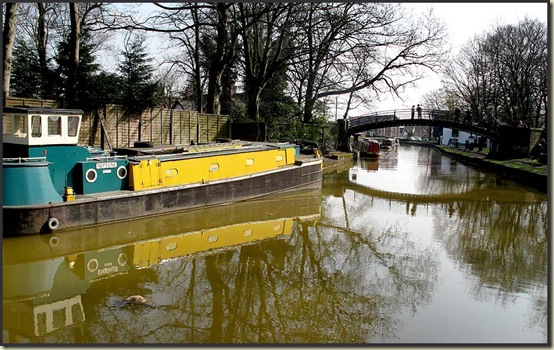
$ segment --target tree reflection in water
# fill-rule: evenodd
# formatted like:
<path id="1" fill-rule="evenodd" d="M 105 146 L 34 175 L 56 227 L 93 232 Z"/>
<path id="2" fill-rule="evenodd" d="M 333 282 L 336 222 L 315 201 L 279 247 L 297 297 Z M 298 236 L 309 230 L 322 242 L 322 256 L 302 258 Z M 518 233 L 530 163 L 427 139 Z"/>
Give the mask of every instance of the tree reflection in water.
<path id="1" fill-rule="evenodd" d="M 349 181 L 349 172 L 328 174 L 322 186 L 321 209 L 317 220 L 296 219 L 291 234 L 243 245 L 218 249 L 168 260 L 142 268 L 133 268 L 121 278 L 109 278 L 97 281 L 82 295 L 87 324 L 59 338 L 71 342 L 72 337 L 88 343 L 226 343 L 379 343 L 397 340 L 406 322 L 399 310 L 406 310 L 413 316 L 433 300 L 441 287 L 438 281 L 441 267 L 451 262 L 461 273 L 473 299 L 503 306 L 522 295 L 532 298 L 527 314 L 529 328 L 543 330 L 545 340 L 548 323 L 547 310 L 547 202 L 545 196 L 517 188 L 510 188 L 493 176 L 462 172 L 457 165 L 432 156 L 431 164 L 443 163 L 443 169 L 466 176 L 464 181 L 440 181 L 443 175 L 431 167 L 425 176 L 430 176 L 429 189 L 447 196 L 403 198 L 354 186 Z M 109 307 L 120 295 L 142 294 L 157 304 L 155 308 L 142 309 L 134 308 L 116 309 Z M 503 335 L 491 335 L 492 340 Z"/>
<path id="2" fill-rule="evenodd" d="M 475 276 L 469 280 L 474 281 L 473 292 L 476 299 L 489 301 L 494 297 L 496 301 L 504 305 L 511 302 L 517 294 L 538 288 L 536 293 L 530 293 L 533 297 L 534 310 L 529 310 L 530 318 L 530 326 L 534 324 L 546 334 L 548 314 L 546 304 L 546 294 L 542 290 L 547 284 L 548 249 L 547 228 L 547 201 L 542 201 L 527 203 L 498 203 L 493 201 L 475 203 L 459 202 L 452 205 L 454 216 L 441 222 L 440 239 L 445 242 L 445 247 L 452 258 L 459 262 L 466 274 Z M 448 209 L 443 205 L 441 209 Z"/>
<path id="3" fill-rule="evenodd" d="M 321 223 L 300 222 L 289 240 L 279 239 L 210 254 L 172 260 L 149 267 L 156 280 L 137 280 L 137 285 L 148 295 L 153 295 L 157 307 L 146 311 L 133 309 L 113 310 L 96 305 L 98 317 L 89 318 L 91 324 L 89 336 L 99 342 L 133 343 L 365 343 L 373 339 L 394 337 L 398 323 L 393 316 L 400 305 L 407 305 L 413 308 L 429 299 L 435 280 L 435 264 L 432 250 L 414 252 L 414 245 L 405 237 L 406 233 L 391 227 L 381 232 L 356 231 L 329 223 L 324 218 Z M 131 274 L 144 275 L 144 270 L 135 270 Z M 100 281 L 93 288 L 102 288 Z"/>
<path id="4" fill-rule="evenodd" d="M 431 243 L 420 239 L 397 218 L 386 225 L 376 225 L 381 210 L 405 216 L 405 202 L 375 197 L 347 190 L 340 196 L 325 196 L 322 202 L 323 215 L 318 222 L 298 222 L 291 236 L 213 253 L 172 260 L 149 267 L 157 281 L 145 281 L 137 284 L 155 296 L 159 306 L 145 313 L 127 309 L 116 316 L 102 315 L 91 332 L 103 332 L 96 338 L 100 341 L 128 343 L 139 342 L 164 343 L 363 343 L 394 339 L 402 324 L 397 318 L 399 309 L 407 307 L 415 314 L 418 308 L 429 302 L 436 288 L 439 259 L 436 241 L 440 242 L 450 256 L 468 274 L 475 275 L 473 292 L 477 298 L 491 298 L 490 288 L 496 289 L 496 300 L 506 303 L 520 291 L 546 285 L 546 202 L 542 201 L 514 205 L 503 201 L 456 201 L 448 203 L 419 204 L 416 216 L 431 216 L 435 226 L 430 227 Z M 537 292 L 530 315 L 529 326 L 535 325 L 545 330 L 547 322 L 544 292 Z M 105 338 L 106 331 L 112 335 L 109 339 Z"/>

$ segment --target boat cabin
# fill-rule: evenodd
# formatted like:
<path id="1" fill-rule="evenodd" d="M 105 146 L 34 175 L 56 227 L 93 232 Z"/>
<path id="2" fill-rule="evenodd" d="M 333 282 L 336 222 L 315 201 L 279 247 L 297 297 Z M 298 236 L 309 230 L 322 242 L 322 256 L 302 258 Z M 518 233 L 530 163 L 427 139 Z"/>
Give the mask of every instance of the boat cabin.
<path id="1" fill-rule="evenodd" d="M 81 122 L 83 111 L 79 109 L 62 109 L 42 107 L 16 106 L 18 107 L 3 107 L 3 140 L 4 204 L 11 205 L 36 204 L 46 202 L 56 203 L 62 201 L 62 197 L 68 192 L 68 188 L 74 189 L 77 194 L 93 193 L 112 190 L 119 190 L 127 186 L 127 157 L 110 157 L 94 147 L 87 147 L 78 145 Z"/>
<path id="2" fill-rule="evenodd" d="M 13 144 L 29 146 L 60 145 L 77 145 L 79 137 L 79 132 L 83 111 L 76 109 L 60 109 L 40 107 L 17 106 L 19 107 L 3 107 L 3 142 Z"/>

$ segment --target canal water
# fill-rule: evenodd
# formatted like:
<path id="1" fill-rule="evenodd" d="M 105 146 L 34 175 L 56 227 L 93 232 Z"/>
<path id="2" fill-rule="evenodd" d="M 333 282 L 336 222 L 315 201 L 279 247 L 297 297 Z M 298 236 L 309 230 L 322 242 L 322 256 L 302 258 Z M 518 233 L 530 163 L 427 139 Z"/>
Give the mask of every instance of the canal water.
<path id="1" fill-rule="evenodd" d="M 469 344 L 544 343 L 548 341 L 547 286 L 547 195 L 466 166 L 429 148 L 403 145 L 398 150 L 384 151 L 381 160 L 360 160 L 348 168 L 325 174 L 321 186 L 289 194 L 195 211 L 50 235 L 3 239 L 3 343 L 86 343 L 90 344 L 143 343 L 286 343 Z M 139 294 L 149 301 L 142 305 L 127 304 L 123 298 Z"/>

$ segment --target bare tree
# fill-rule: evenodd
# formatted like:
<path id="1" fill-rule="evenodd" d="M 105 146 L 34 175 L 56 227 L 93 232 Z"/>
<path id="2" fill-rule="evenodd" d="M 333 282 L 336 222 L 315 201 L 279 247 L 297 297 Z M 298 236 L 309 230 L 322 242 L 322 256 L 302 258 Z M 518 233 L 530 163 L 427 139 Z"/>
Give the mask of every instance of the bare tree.
<path id="1" fill-rule="evenodd" d="M 239 3 L 240 20 L 242 24 L 241 34 L 243 49 L 245 88 L 248 96 L 247 107 L 247 115 L 254 120 L 258 118 L 260 94 L 268 82 L 280 71 L 284 70 L 290 63 L 295 54 L 295 49 L 292 44 L 294 34 L 291 30 L 292 19 L 299 4 L 294 3 Z"/>
<path id="2" fill-rule="evenodd" d="M 221 110 L 220 106 L 220 97 L 222 93 L 222 77 L 225 70 L 228 66 L 236 53 L 236 42 L 238 33 L 235 26 L 231 26 L 229 17 L 231 13 L 230 9 L 232 5 L 224 3 L 213 4 L 213 11 L 215 15 L 215 37 L 210 38 L 214 47 L 211 53 L 207 53 L 209 56 L 207 103 L 207 113 L 219 114 Z"/>
<path id="3" fill-rule="evenodd" d="M 77 76 L 77 72 L 79 68 L 80 56 L 80 43 L 82 34 L 82 30 L 86 25 L 93 27 L 96 20 L 94 16 L 97 9 L 101 9 L 104 5 L 101 3 L 69 3 L 70 30 L 69 35 L 70 57 L 68 71 L 68 76 L 66 90 L 66 101 L 70 106 L 74 104 L 76 99 L 76 88 L 75 90 Z M 86 22 L 90 19 L 90 23 Z"/>
<path id="4" fill-rule="evenodd" d="M 486 114 L 494 116 L 504 122 L 514 125 L 521 119 L 531 126 L 540 127 L 545 125 L 548 106 L 548 101 L 546 97 L 547 44 L 546 25 L 538 20 L 525 19 L 516 25 L 498 25 L 489 32 L 477 36 L 463 47 L 459 55 L 453 59 L 446 72 L 449 79 L 448 83 L 467 104 L 471 105 L 473 111 L 478 115 Z"/>
<path id="5" fill-rule="evenodd" d="M 39 96 L 43 98 L 53 98 L 53 83 L 51 73 L 52 69 L 49 63 L 53 55 L 55 43 L 63 39 L 63 24 L 64 13 L 62 4 L 58 3 L 20 3 L 18 9 L 18 17 L 17 21 L 18 31 L 16 34 L 16 43 L 22 41 L 30 43 L 30 47 L 36 51 L 38 59 L 38 65 L 40 68 L 40 84 L 36 87 Z"/>
<path id="6" fill-rule="evenodd" d="M 304 92 L 297 94 L 305 99 L 304 114 L 305 121 L 310 121 L 312 107 L 316 100 L 330 96 L 349 94 L 368 89 L 376 96 L 385 93 L 391 93 L 398 96 L 402 89 L 413 84 L 424 76 L 424 70 L 437 71 L 440 67 L 446 51 L 444 47 L 446 36 L 444 25 L 434 17 L 431 11 L 417 22 L 402 13 L 401 5 L 382 3 L 363 3 L 357 4 L 345 3 L 329 7 L 322 5 L 313 8 L 316 12 L 308 16 L 299 27 L 306 43 L 305 56 L 298 60 L 300 64 L 293 69 L 298 77 L 300 71 L 306 71 L 302 79 Z"/>
<path id="7" fill-rule="evenodd" d="M 171 67 L 164 67 L 166 68 L 161 68 L 155 80 L 159 82 L 163 91 L 162 104 L 162 108 L 171 108 L 172 104 L 175 100 L 179 93 L 185 90 L 186 76 L 180 72 L 176 70 Z"/>
<path id="8" fill-rule="evenodd" d="M 17 11 L 18 3 L 6 3 L 5 8 L 5 15 L 3 33 L 3 92 L 4 104 L 9 94 L 10 78 L 12 62 L 12 55 L 15 38 L 16 23 L 17 17 Z"/>
<path id="9" fill-rule="evenodd" d="M 168 5 L 161 3 L 155 3 L 156 10 L 150 13 L 146 19 L 140 20 L 130 11 L 105 11 L 104 16 L 104 30 L 139 30 L 166 34 L 170 40 L 173 48 L 181 48 L 180 53 L 165 60 L 174 69 L 179 69 L 191 77 L 196 108 L 198 112 L 202 112 L 204 103 L 203 99 L 205 87 L 207 80 L 207 88 L 206 109 L 208 113 L 219 113 L 219 102 L 221 91 L 221 76 L 233 52 L 234 46 L 229 44 L 233 36 L 230 32 L 230 24 L 228 18 L 229 8 L 233 5 L 221 3 L 213 4 L 196 3 L 173 5 Z M 213 45 L 214 49 L 209 52 L 204 52 Z"/>
<path id="10" fill-rule="evenodd" d="M 430 109 L 443 110 L 448 110 L 453 111 L 457 107 L 466 109 L 470 106 L 464 105 L 464 101 L 463 101 L 458 98 L 458 94 L 454 91 L 446 87 L 443 87 L 429 92 L 423 95 L 423 103 L 426 107 Z"/>

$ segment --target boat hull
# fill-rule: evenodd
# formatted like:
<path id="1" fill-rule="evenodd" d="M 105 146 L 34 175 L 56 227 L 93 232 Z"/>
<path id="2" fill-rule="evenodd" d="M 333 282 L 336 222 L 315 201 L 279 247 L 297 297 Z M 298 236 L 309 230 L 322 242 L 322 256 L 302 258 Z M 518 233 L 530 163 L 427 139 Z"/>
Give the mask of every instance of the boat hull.
<path id="1" fill-rule="evenodd" d="M 363 152 L 359 152 L 359 157 L 362 158 L 378 158 L 382 155 L 379 153 Z"/>
<path id="2" fill-rule="evenodd" d="M 3 231 L 4 236 L 44 233 L 52 232 L 49 222 L 53 218 L 57 220 L 56 231 L 60 231 L 164 214 L 184 210 L 230 203 L 294 189 L 322 181 L 322 159 L 315 159 L 253 175 L 205 183 L 169 187 L 140 191 L 117 191 L 90 196 L 75 201 L 40 205 L 3 207 L 4 226 Z"/>

